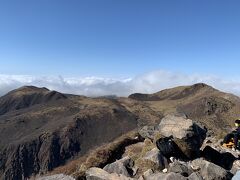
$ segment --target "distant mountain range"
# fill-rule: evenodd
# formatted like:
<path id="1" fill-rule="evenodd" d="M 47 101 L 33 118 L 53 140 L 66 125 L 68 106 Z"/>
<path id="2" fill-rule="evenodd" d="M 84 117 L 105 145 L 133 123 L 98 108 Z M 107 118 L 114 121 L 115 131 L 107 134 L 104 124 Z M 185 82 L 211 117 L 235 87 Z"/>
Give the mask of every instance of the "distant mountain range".
<path id="1" fill-rule="evenodd" d="M 109 144 L 117 138 L 127 133 L 145 125 L 154 125 L 159 123 L 164 116 L 170 113 L 181 113 L 207 127 L 210 133 L 218 134 L 230 129 L 235 119 L 240 117 L 240 98 L 234 95 L 219 91 L 205 84 L 196 84 L 191 86 L 183 86 L 165 90 L 152 94 L 133 94 L 126 98 L 120 98 L 113 96 L 91 98 L 83 96 L 71 95 L 32 86 L 26 86 L 10 92 L 0 98 L 0 179 L 18 180 L 26 178 L 39 173 L 45 173 L 72 160 L 72 159 L 85 156 L 89 151 L 94 149 L 103 144 Z"/>

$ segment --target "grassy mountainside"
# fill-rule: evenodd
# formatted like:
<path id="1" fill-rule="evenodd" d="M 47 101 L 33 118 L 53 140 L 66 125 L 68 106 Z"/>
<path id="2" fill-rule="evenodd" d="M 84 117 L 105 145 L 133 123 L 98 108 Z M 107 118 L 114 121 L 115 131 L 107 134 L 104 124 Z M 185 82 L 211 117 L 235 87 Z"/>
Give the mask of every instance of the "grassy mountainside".
<path id="1" fill-rule="evenodd" d="M 166 114 L 174 112 L 184 113 L 190 118 L 200 122 L 207 127 L 213 131 L 217 132 L 228 129 L 233 125 L 235 119 L 240 117 L 240 98 L 234 95 L 222 92 L 217 90 L 210 86 L 201 83 L 190 86 L 183 86 L 165 90 L 152 94 L 133 94 L 129 96 L 129 98 L 143 102 L 146 106 L 150 107 L 154 111 L 161 112 L 162 114 Z"/>
<path id="2" fill-rule="evenodd" d="M 94 99 L 78 96 L 65 95 L 56 92 L 51 96 L 52 92 L 46 89 L 40 89 L 33 87 L 21 88 L 10 93 L 0 99 L 1 104 L 0 109 L 4 109 L 3 113 L 0 117 L 0 169 L 1 179 L 22 179 L 22 177 L 28 177 L 35 173 L 48 171 L 64 163 L 71 158 L 77 155 L 83 155 L 89 150 L 100 145 L 111 141 L 115 138 L 120 136 L 137 127 L 136 117 L 130 112 L 113 100 L 101 99 Z M 22 108 L 16 108 L 20 103 Z"/>
<path id="3" fill-rule="evenodd" d="M 43 172 L 50 171 L 57 167 L 64 165 L 68 166 L 68 162 L 74 159 L 79 163 L 78 158 L 84 158 L 89 151 L 93 151 L 100 146 L 111 147 L 109 151 L 107 149 L 103 152 L 111 152 L 119 147 L 112 147 L 111 144 L 115 139 L 125 135 L 133 130 L 137 130 L 139 126 L 158 124 L 165 115 L 171 113 L 184 113 L 190 118 L 201 123 L 216 134 L 224 132 L 226 129 L 230 129 L 235 119 L 240 117 L 240 98 L 231 94 L 221 92 L 205 84 L 196 84 L 192 86 L 183 86 L 165 90 L 152 94 L 133 94 L 126 98 L 109 98 L 105 97 L 97 98 L 91 98 L 80 96 L 63 94 L 55 91 L 51 91 L 45 88 L 39 88 L 31 86 L 23 87 L 10 92 L 0 98 L 0 179 L 21 179 Z M 105 155 L 103 158 L 104 163 L 109 159 L 104 159 Z M 91 163 L 87 162 L 88 166 L 91 167 Z M 77 167 L 82 165 L 74 163 Z M 123 140 L 124 144 L 130 143 Z"/>

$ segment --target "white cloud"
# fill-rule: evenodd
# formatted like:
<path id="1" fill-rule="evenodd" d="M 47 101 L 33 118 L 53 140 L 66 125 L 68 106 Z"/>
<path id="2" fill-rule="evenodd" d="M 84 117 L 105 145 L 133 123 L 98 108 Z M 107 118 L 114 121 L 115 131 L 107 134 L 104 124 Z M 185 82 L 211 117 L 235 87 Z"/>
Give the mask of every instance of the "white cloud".
<path id="1" fill-rule="evenodd" d="M 132 93 L 138 92 L 145 93 L 151 93 L 156 92 L 163 89 L 177 86 L 182 85 L 190 85 L 196 83 L 203 82 L 213 86 L 218 89 L 240 95 L 240 81 L 231 79 L 226 79 L 211 75 L 191 74 L 191 75 L 180 73 L 171 72 L 161 70 L 155 71 L 136 76 L 136 77 L 125 79 L 116 79 L 96 77 L 86 77 L 80 78 L 74 77 L 70 78 L 58 77 L 44 77 L 18 75 L 0 75 L 0 96 L 6 93 L 9 91 L 24 85 L 32 85 L 40 87 L 46 87 L 52 90 L 56 90 L 64 93 L 79 94 L 79 95 L 94 96 L 110 95 L 127 96 Z"/>

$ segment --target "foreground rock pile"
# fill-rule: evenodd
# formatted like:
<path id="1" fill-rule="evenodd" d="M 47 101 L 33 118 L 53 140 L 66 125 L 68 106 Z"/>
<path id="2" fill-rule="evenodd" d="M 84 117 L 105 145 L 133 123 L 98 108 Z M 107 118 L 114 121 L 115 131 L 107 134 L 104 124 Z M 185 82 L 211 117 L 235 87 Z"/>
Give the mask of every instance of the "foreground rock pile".
<path id="1" fill-rule="evenodd" d="M 240 168 L 240 162 L 238 159 L 238 153 L 220 147 L 218 141 L 211 137 L 206 138 L 207 132 L 204 128 L 185 117 L 179 116 L 169 115 L 162 119 L 161 123 L 156 127 L 145 126 L 138 132 L 145 140 L 136 144 L 134 144 L 125 148 L 125 152 L 122 156 L 122 158 L 111 163 L 102 168 L 92 167 L 86 171 L 86 180 L 131 180 L 135 179 L 142 180 L 203 180 L 201 179 L 213 180 L 217 179 L 226 180 L 231 179 L 237 172 Z M 158 150 L 162 148 L 162 151 Z"/>

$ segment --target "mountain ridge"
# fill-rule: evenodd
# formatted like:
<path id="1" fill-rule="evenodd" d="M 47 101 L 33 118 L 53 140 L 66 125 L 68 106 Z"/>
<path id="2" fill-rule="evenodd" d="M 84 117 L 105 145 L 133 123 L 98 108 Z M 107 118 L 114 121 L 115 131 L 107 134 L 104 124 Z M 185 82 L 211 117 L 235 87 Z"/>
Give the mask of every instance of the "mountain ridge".
<path id="1" fill-rule="evenodd" d="M 165 90 L 149 95 L 144 95 L 145 99 L 131 94 L 128 98 L 120 98 L 116 97 L 112 98 L 105 97 L 93 98 L 75 95 L 68 95 L 46 89 L 30 86 L 26 86 L 10 92 L 0 98 L 0 159 L 2 160 L 0 164 L 0 177 L 4 179 L 20 179 L 23 177 L 29 177 L 40 172 L 44 173 L 64 164 L 73 158 L 85 156 L 86 153 L 105 143 L 110 143 L 115 139 L 131 131 L 136 130 L 145 125 L 154 125 L 159 124 L 162 118 L 169 113 L 181 113 L 198 122 L 204 125 L 213 133 L 218 134 L 230 129 L 234 119 L 239 116 L 240 102 L 239 98 L 233 95 L 219 91 L 205 84 L 198 84 L 191 86 L 183 86 Z"/>

